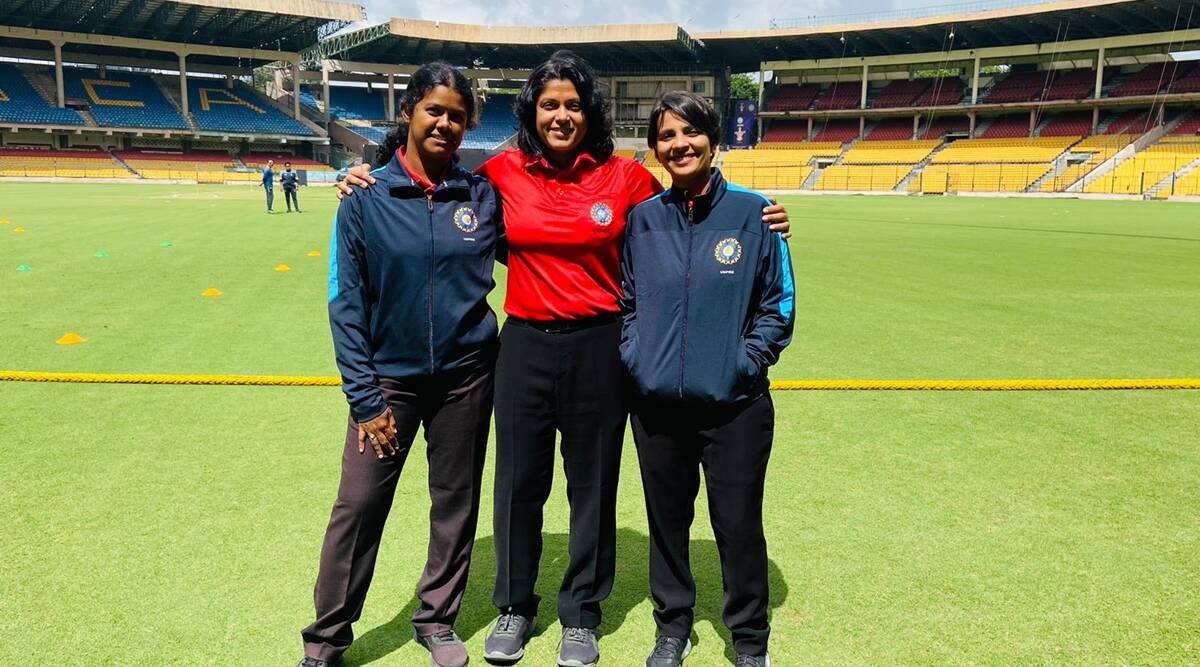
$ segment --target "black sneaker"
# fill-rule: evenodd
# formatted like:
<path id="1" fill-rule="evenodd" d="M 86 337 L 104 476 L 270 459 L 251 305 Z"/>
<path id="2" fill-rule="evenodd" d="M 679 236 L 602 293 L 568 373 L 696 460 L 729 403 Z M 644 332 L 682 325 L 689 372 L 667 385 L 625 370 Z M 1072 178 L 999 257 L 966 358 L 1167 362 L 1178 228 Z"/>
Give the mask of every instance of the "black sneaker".
<path id="1" fill-rule="evenodd" d="M 513 663 L 520 660 L 524 655 L 524 647 L 533 633 L 536 617 L 526 617 L 511 611 L 500 615 L 497 619 L 491 632 L 485 640 L 484 651 L 484 657 L 486 661 L 502 664 Z"/>
<path id="2" fill-rule="evenodd" d="M 557 663 L 560 667 L 594 667 L 599 660 L 600 655 L 594 630 L 580 627 L 565 627 L 563 631 L 559 655 Z"/>
<path id="3" fill-rule="evenodd" d="M 414 641 L 430 650 L 430 663 L 432 667 L 463 667 L 469 663 L 468 653 L 462 641 L 452 630 L 448 630 L 428 635 L 421 635 L 414 630 Z"/>
<path id="4" fill-rule="evenodd" d="M 690 638 L 684 639 L 674 637 L 660 636 L 657 641 L 655 647 L 645 663 L 646 667 L 678 667 L 682 665 L 683 661 L 690 653 L 692 649 Z"/>
<path id="5" fill-rule="evenodd" d="M 736 658 L 735 667 L 770 667 L 771 663 L 768 653 L 764 653 L 760 655 L 754 655 L 738 653 Z"/>
<path id="6" fill-rule="evenodd" d="M 297 667 L 332 667 L 332 663 L 306 656 L 298 663 Z"/>

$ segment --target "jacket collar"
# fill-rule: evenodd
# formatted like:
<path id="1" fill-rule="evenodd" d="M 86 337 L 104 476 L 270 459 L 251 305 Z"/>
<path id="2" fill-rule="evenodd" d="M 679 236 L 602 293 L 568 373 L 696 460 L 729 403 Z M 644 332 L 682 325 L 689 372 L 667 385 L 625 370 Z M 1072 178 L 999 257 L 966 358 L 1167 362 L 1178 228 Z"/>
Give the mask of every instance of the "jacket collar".
<path id="1" fill-rule="evenodd" d="M 693 210 L 693 219 L 698 222 L 706 218 L 709 212 L 716 206 L 727 190 L 727 184 L 719 169 L 713 167 L 710 171 L 710 186 L 704 194 L 693 197 L 686 190 L 673 187 L 666 192 L 666 199 L 682 207 L 686 217 L 686 208 L 690 204 Z"/>
<path id="2" fill-rule="evenodd" d="M 385 167 L 385 173 L 389 180 L 389 189 L 413 189 L 425 193 L 424 187 L 413 179 L 402 159 L 398 150 Z M 470 185 L 469 178 L 471 174 L 458 165 L 452 165 L 447 172 L 442 182 L 436 186 L 436 191 L 451 189 L 469 189 Z"/>

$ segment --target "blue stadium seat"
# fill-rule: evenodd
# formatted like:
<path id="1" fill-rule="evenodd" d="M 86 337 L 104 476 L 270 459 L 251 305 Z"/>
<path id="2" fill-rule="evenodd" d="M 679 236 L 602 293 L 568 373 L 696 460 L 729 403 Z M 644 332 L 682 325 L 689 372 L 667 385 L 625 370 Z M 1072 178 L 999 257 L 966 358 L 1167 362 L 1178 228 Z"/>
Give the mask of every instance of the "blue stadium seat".
<path id="1" fill-rule="evenodd" d="M 216 79 L 188 79 L 189 109 L 199 128 L 206 130 L 259 134 L 280 134 L 310 136 L 314 134 L 309 128 L 286 115 L 255 91 L 239 83 L 232 89 L 226 88 L 224 80 Z"/>
<path id="2" fill-rule="evenodd" d="M 378 144 L 382 144 L 387 134 L 395 126 L 389 125 L 374 125 L 372 126 L 347 126 L 351 131 L 361 136 Z"/>
<path id="3" fill-rule="evenodd" d="M 68 99 L 82 101 L 88 104 L 90 112 L 99 126 L 114 127 L 128 127 L 187 130 L 189 126 L 149 75 L 123 72 L 109 72 L 103 80 L 95 70 L 69 69 L 64 72 L 65 89 Z"/>
<path id="4" fill-rule="evenodd" d="M 70 109 L 60 109 L 51 105 L 42 97 L 19 69 L 10 63 L 0 63 L 0 122 L 39 125 L 84 125 L 85 121 L 78 113 Z"/>
<path id="5" fill-rule="evenodd" d="M 468 149 L 490 149 L 507 140 L 515 133 L 516 119 L 512 113 L 513 95 L 490 94 L 480 114 L 479 124 L 475 129 L 468 132 L 461 146 Z"/>

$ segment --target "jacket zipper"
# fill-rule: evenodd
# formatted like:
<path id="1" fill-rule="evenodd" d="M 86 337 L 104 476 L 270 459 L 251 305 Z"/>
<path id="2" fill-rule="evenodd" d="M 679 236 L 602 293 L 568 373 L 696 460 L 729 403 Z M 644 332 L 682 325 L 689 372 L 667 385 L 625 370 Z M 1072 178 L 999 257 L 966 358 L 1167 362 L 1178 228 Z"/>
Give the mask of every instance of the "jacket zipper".
<path id="1" fill-rule="evenodd" d="M 435 260 L 434 249 L 434 205 L 432 193 L 427 196 L 429 219 L 429 229 L 430 233 L 429 250 L 429 298 L 427 303 L 428 311 L 428 328 L 430 371 L 431 375 L 435 372 L 434 363 L 434 323 L 433 319 L 434 283 L 434 264 Z"/>
<path id="2" fill-rule="evenodd" d="M 690 286 L 690 270 L 692 261 L 692 252 L 694 217 L 693 201 L 689 198 L 686 203 L 687 207 L 688 237 L 687 260 L 685 270 L 682 331 L 682 343 L 680 351 L 679 376 L 678 394 L 683 399 L 683 390 L 687 339 L 688 335 L 688 321 Z"/>

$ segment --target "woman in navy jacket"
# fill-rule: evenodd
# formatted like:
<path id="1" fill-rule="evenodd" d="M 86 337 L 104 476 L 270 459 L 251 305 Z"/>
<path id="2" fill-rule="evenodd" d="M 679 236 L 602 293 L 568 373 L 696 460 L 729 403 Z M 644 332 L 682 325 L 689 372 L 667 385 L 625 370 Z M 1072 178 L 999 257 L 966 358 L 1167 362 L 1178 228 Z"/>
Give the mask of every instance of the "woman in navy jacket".
<path id="1" fill-rule="evenodd" d="M 315 591 L 316 621 L 302 631 L 305 649 L 302 667 L 324 667 L 337 661 L 353 640 L 351 625 L 361 613 L 396 485 L 419 426 L 424 427 L 428 459 L 431 527 L 427 563 L 417 589 L 420 604 L 413 617 L 414 637 L 431 651 L 433 665 L 465 666 L 468 653 L 452 628 L 465 590 L 479 507 L 481 480 L 492 405 L 497 321 L 485 298 L 492 288 L 495 253 L 501 232 L 497 195 L 486 180 L 455 166 L 455 153 L 474 115 L 475 101 L 467 79 L 451 65 L 437 61 L 414 72 L 401 103 L 398 149 L 374 175 L 376 181 L 359 196 L 342 201 L 335 221 L 330 254 L 329 314 L 336 356 L 350 410 L 342 459 L 341 482 L 325 537 Z"/>
<path id="2" fill-rule="evenodd" d="M 767 370 L 790 341 L 794 320 L 794 288 L 787 242 L 761 224 L 762 209 L 771 204 L 764 196 L 726 182 L 712 163 L 719 136 L 719 119 L 707 100 L 687 92 L 665 94 L 649 117 L 648 145 L 672 177 L 672 188 L 634 208 L 628 217 L 623 255 L 623 328 L 621 356 L 635 386 L 631 418 L 641 471 L 650 527 L 650 580 L 659 638 L 646 663 L 648 667 L 674 667 L 689 653 L 696 591 L 688 557 L 689 535 L 702 468 L 706 478 L 710 515 L 721 561 L 725 587 L 724 620 L 732 632 L 738 667 L 769 666 L 767 555 L 762 516 L 765 473 L 772 443 L 774 420 Z"/>

